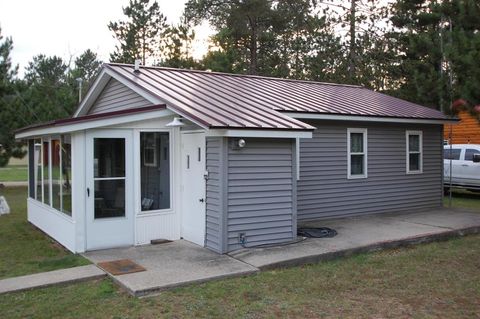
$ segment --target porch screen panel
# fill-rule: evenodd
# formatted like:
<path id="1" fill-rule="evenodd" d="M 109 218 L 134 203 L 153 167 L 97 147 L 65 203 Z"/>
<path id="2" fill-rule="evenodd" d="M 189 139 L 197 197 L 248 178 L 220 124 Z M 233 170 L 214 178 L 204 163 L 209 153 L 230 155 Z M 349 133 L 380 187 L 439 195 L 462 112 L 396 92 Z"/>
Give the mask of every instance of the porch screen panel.
<path id="1" fill-rule="evenodd" d="M 141 161 L 140 165 L 141 171 L 141 211 L 151 211 L 171 208 L 170 207 L 170 140 L 168 132 L 140 132 L 140 147 Z"/>
<path id="2" fill-rule="evenodd" d="M 40 202 L 43 201 L 42 180 L 42 140 L 38 139 L 37 139 L 33 141 L 34 145 L 33 146 L 33 154 L 34 170 L 33 174 L 35 175 L 35 185 L 34 183 L 35 191 L 35 196 L 34 198 Z"/>
<path id="3" fill-rule="evenodd" d="M 125 138 L 94 138 L 94 199 L 94 217 L 97 219 L 102 218 L 125 217 Z"/>
<path id="4" fill-rule="evenodd" d="M 71 185 L 71 138 L 69 135 L 63 135 L 61 141 L 61 175 L 62 197 L 62 212 L 70 216 L 72 212 Z"/>
<path id="5" fill-rule="evenodd" d="M 60 139 L 51 139 L 51 149 L 50 147 L 51 154 L 51 162 L 52 162 L 51 166 L 52 172 L 51 170 L 52 178 L 52 207 L 61 212 L 61 171 L 60 148 Z"/>
<path id="6" fill-rule="evenodd" d="M 42 164 L 43 168 L 43 203 L 50 205 L 50 171 L 49 167 L 50 157 L 49 145 L 50 145 L 49 141 L 47 141 L 43 140 L 42 154 L 43 160 Z"/>

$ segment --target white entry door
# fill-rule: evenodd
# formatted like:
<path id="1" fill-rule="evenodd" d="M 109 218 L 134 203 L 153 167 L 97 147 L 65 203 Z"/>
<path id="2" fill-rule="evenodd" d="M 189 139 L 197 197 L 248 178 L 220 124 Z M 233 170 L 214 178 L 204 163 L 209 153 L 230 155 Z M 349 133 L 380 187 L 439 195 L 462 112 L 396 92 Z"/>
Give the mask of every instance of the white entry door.
<path id="1" fill-rule="evenodd" d="M 205 172 L 205 133 L 182 133 L 182 189 L 182 237 L 186 240 L 190 241 L 199 245 L 204 246 L 205 240 L 206 216 L 205 203 L 205 180 L 204 176 Z"/>
<path id="2" fill-rule="evenodd" d="M 86 181 L 87 189 L 86 236 L 87 250 L 134 245 L 133 189 L 132 184 L 132 139 L 130 131 L 116 130 L 99 130 L 87 133 L 86 146 Z"/>

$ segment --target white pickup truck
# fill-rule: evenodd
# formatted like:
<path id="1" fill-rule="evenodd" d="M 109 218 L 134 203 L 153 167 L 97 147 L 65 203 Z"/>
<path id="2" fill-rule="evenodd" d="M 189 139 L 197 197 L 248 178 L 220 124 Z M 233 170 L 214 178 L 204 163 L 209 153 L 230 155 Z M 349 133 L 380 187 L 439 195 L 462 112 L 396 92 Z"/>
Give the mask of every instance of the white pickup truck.
<path id="1" fill-rule="evenodd" d="M 463 188 L 473 191 L 480 192 L 480 144 L 453 144 L 444 146 L 444 186 L 447 187 L 450 185 L 450 161 L 452 166 L 451 182 L 452 186 Z"/>

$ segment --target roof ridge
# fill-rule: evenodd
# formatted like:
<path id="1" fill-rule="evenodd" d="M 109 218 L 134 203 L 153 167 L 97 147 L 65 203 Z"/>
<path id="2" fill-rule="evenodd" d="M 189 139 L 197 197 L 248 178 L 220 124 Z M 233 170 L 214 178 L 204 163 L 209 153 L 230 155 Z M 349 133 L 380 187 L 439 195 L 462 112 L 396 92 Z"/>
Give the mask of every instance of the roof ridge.
<path id="1" fill-rule="evenodd" d="M 211 71 L 191 69 L 184 69 L 168 67 L 154 66 L 147 66 L 141 65 L 140 68 L 149 69 L 155 69 L 172 71 L 193 73 L 197 73 L 219 75 L 226 76 L 241 77 L 262 79 L 267 80 L 280 81 L 301 83 L 312 84 L 317 84 L 334 86 L 338 86 L 358 88 L 366 88 L 360 85 L 346 84 L 306 80 L 280 78 L 269 76 L 265 76 L 245 74 L 228 73 L 224 72 Z M 118 63 L 109 62 L 104 64 L 112 66 L 123 66 L 134 67 L 134 64 Z"/>

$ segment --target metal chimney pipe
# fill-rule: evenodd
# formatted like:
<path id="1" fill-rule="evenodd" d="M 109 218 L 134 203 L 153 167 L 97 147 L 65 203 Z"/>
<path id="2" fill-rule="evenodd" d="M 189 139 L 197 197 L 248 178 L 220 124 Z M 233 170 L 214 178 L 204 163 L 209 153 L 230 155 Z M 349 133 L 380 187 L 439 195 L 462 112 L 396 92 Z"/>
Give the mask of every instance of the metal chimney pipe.
<path id="1" fill-rule="evenodd" d="M 140 70 L 141 61 L 140 59 L 136 59 L 134 65 L 134 72 L 139 72 Z"/>

